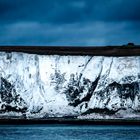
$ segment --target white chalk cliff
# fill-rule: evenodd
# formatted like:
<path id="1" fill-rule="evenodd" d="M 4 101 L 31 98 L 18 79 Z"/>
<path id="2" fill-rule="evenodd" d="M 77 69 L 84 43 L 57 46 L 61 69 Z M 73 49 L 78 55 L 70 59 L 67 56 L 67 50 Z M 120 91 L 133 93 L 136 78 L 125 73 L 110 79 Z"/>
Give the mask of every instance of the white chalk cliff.
<path id="1" fill-rule="evenodd" d="M 100 118 L 100 116 L 121 117 L 139 117 L 140 111 L 140 56 L 128 57 L 116 57 L 94 56 L 74 56 L 66 55 L 68 56 L 60 55 L 43 55 L 31 54 L 12 52 L 13 53 L 0 52 L 0 116 L 9 116 L 13 117 L 16 116 L 25 116 L 28 118 L 44 118 L 51 117 L 74 116 L 89 116 L 93 118 Z"/>

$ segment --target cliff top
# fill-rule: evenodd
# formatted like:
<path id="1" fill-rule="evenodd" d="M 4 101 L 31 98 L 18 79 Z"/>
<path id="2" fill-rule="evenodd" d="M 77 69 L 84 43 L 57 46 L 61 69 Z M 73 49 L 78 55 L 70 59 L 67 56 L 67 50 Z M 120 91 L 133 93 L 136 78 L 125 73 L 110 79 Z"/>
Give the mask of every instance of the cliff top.
<path id="1" fill-rule="evenodd" d="M 11 52 L 21 52 L 34 54 L 49 55 L 89 55 L 102 56 L 100 55 L 107 56 L 139 56 L 140 54 L 140 45 L 135 45 L 132 43 L 128 43 L 127 45 L 117 46 L 89 46 L 91 47 L 83 46 L 49 46 L 0 46 L 0 51 Z"/>

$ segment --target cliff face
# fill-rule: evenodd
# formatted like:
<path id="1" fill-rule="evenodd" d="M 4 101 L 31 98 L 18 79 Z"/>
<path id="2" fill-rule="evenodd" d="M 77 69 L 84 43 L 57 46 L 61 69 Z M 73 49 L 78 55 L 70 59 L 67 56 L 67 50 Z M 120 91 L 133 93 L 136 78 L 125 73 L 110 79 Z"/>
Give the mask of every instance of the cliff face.
<path id="1" fill-rule="evenodd" d="M 40 55 L 21 53 L 15 53 L 17 52 L 10 53 L 0 52 L 0 116 L 25 116 L 29 118 L 33 118 L 69 116 L 89 117 L 98 118 L 105 116 L 116 117 L 139 117 L 140 107 L 140 57 L 115 57 L 93 56 L 76 56 L 44 55 Z"/>

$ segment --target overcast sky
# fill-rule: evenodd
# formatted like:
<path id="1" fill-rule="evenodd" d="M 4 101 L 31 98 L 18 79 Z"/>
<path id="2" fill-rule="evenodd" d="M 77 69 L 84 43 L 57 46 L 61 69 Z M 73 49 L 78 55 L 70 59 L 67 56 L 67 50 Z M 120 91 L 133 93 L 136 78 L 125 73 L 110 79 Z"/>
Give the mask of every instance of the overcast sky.
<path id="1" fill-rule="evenodd" d="M 136 44 L 140 44 L 140 0 L 0 0 L 0 45 L 43 45 L 62 46 L 91 46 L 114 45 L 121 45 L 129 43 L 127 42 L 132 42 Z"/>

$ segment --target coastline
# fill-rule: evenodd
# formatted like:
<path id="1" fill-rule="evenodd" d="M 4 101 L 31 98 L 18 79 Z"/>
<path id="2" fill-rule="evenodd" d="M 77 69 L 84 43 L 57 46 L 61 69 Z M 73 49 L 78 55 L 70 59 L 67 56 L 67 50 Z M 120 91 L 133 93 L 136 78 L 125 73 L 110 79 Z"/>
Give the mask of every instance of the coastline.
<path id="1" fill-rule="evenodd" d="M 0 119 L 0 125 L 29 125 L 42 124 L 40 125 L 46 124 L 50 125 L 51 124 L 57 124 L 64 125 L 62 124 L 69 125 L 140 125 L 140 119 L 78 119 L 74 118 L 74 119 L 56 118 L 49 118 L 47 119 Z"/>

